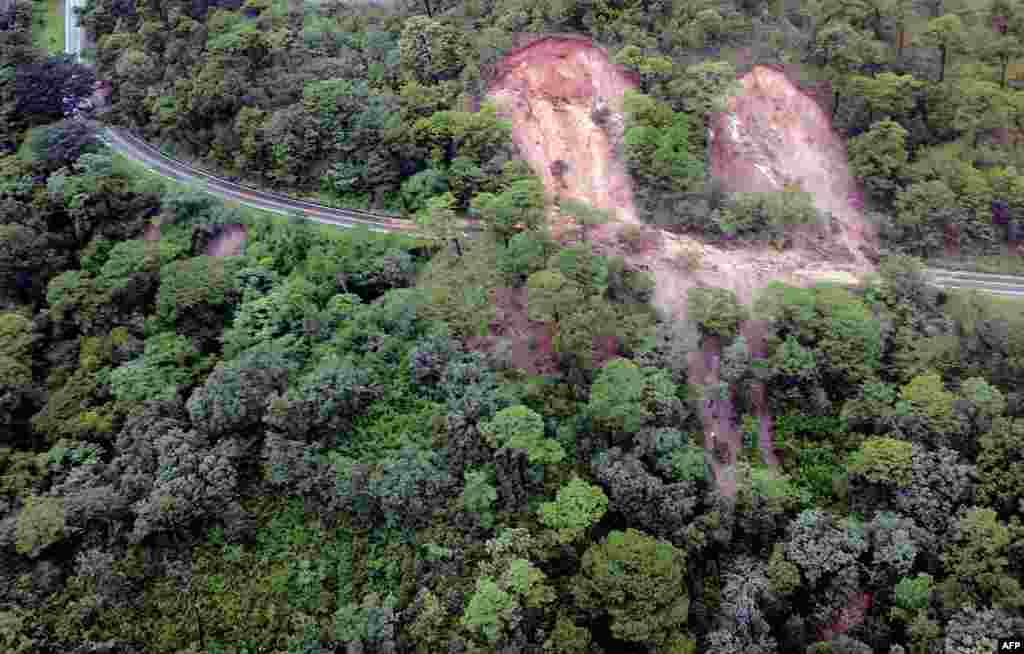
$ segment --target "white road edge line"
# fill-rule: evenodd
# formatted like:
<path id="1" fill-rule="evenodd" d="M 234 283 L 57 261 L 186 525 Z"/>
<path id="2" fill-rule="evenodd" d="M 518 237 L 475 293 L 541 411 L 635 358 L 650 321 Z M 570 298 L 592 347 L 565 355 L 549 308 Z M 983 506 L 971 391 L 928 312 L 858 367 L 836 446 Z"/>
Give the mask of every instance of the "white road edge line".
<path id="1" fill-rule="evenodd" d="M 291 211 L 285 211 L 269 205 L 264 205 L 239 198 L 234 198 L 223 192 L 217 193 L 199 184 L 188 184 L 221 200 L 227 199 L 249 207 L 282 215 L 290 215 Z M 301 212 L 306 219 L 318 223 L 347 229 L 351 229 L 360 226 L 356 224 L 346 224 L 316 217 L 300 210 L 295 210 Z M 147 159 L 132 159 L 151 172 L 163 178 L 179 183 L 185 183 L 165 173 L 157 167 L 151 165 Z M 376 227 L 365 226 L 371 231 L 379 233 L 390 233 L 386 230 Z M 100 135 L 99 139 L 106 145 L 116 152 L 118 151 L 104 138 Z"/>

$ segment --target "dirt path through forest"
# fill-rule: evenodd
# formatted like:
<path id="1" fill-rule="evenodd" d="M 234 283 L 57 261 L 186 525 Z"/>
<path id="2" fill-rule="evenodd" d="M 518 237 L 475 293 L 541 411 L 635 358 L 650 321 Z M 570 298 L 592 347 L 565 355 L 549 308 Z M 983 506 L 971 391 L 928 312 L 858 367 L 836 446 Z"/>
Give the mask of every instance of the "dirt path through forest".
<path id="1" fill-rule="evenodd" d="M 763 463 L 772 466 L 781 466 L 782 462 L 774 446 L 772 418 L 767 400 L 767 388 L 763 382 L 751 382 L 752 406 L 759 425 L 759 449 Z M 763 320 L 749 320 L 742 326 L 742 332 L 752 359 L 763 359 L 767 356 L 765 337 L 770 324 Z"/>

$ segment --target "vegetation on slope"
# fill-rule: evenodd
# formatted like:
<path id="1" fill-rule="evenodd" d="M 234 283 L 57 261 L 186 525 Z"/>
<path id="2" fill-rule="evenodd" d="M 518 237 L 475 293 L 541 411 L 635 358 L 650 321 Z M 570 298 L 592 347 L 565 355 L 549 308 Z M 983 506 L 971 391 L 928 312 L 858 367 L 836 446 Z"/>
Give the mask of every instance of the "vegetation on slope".
<path id="1" fill-rule="evenodd" d="M 753 26 L 753 5 L 723 10 L 677 5 L 663 15 L 621 5 L 505 5 L 459 17 L 443 4 L 417 19 L 318 12 L 314 39 L 306 18 L 255 2 L 237 9 L 93 3 L 102 72 L 122 75 L 117 110 L 125 120 L 156 120 L 160 130 L 214 159 L 236 150 L 251 159 L 222 163 L 287 184 L 319 181 L 316 167 L 328 162 L 342 188 L 420 210 L 430 241 L 358 231 L 329 232 L 298 221 L 258 219 L 202 195 L 138 184 L 76 124 L 61 123 L 60 94 L 91 83 L 86 70 L 35 51 L 22 30 L 0 31 L 0 121 L 10 153 L 0 159 L 0 648 L 13 652 L 712 652 L 974 652 L 995 634 L 1024 631 L 1021 433 L 1024 422 L 1024 314 L 976 295 L 945 296 L 925 283 L 918 259 L 887 255 L 878 278 L 856 288 L 771 286 L 752 309 L 769 326 L 764 356 L 753 356 L 735 332 L 744 310 L 729 294 L 699 293 L 700 324 L 673 324 L 650 307 L 650 278 L 583 245 L 560 246 L 545 231 L 538 180 L 510 156 L 505 125 L 491 112 L 458 109 L 453 98 L 478 83 L 460 39 L 524 29 L 585 28 L 613 46 L 623 33 L 665 58 Z M 990 125 L 972 122 L 949 85 L 988 79 L 1001 94 L 996 64 L 983 66 L 948 40 L 944 79 L 922 73 L 925 115 L 907 116 L 907 174 L 887 188 L 908 248 L 944 228 L 947 207 L 985 244 L 979 211 L 992 198 L 1017 211 L 1015 150 L 986 142 Z M 749 447 L 738 467 L 734 501 L 719 494 L 705 458 L 697 402 L 710 391 L 688 376 L 687 354 L 711 337 L 724 342 L 722 369 L 744 423 L 756 382 L 766 387 L 783 453 L 782 469 L 762 467 Z M 894 15 L 863 8 L 840 25 L 818 22 L 832 67 L 852 60 L 843 48 L 886 37 Z M 483 236 L 456 248 L 446 224 L 452 210 L 474 206 L 486 226 Z M 234 223 L 248 228 L 244 250 L 227 257 L 206 256 L 208 239 Z M 843 122 L 864 95 L 845 94 L 836 115 Z M 655 71 L 650 65 L 649 97 L 668 102 Z M 160 218 L 159 240 L 142 239 L 154 218 Z M 224 125 L 248 129 L 244 147 Z M 937 44 L 951 23 L 933 24 Z M 13 25 L 31 17 L 19 3 Z M 476 31 L 451 26 L 479 20 Z"/>

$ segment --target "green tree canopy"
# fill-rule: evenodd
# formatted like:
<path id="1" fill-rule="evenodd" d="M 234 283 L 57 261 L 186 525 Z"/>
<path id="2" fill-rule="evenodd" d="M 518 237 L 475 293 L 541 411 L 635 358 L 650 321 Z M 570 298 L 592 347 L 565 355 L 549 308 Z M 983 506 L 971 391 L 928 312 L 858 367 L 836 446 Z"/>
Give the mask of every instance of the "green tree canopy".
<path id="1" fill-rule="evenodd" d="M 574 477 L 558 491 L 555 501 L 543 503 L 539 510 L 539 520 L 545 526 L 556 531 L 558 540 L 566 544 L 577 539 L 602 518 L 608 508 L 608 499 L 599 487 L 589 484 L 578 477 Z"/>
<path id="2" fill-rule="evenodd" d="M 849 144 L 850 162 L 852 171 L 867 184 L 871 192 L 885 202 L 891 202 L 900 187 L 899 183 L 907 165 L 908 157 L 906 146 L 907 131 L 898 123 L 889 118 L 872 124 L 869 131 L 852 139 Z"/>
<path id="3" fill-rule="evenodd" d="M 460 243 L 461 229 L 461 223 L 454 212 L 455 198 L 450 192 L 428 199 L 425 208 L 416 215 L 416 224 L 431 238 L 442 244 L 454 242 L 461 257 L 462 250 Z"/>
<path id="4" fill-rule="evenodd" d="M 902 486 L 910 483 L 913 452 L 911 443 L 890 438 L 869 438 L 851 456 L 847 465 L 851 474 L 860 475 L 872 482 L 892 484 Z"/>
<path id="5" fill-rule="evenodd" d="M 980 438 L 980 452 L 977 460 L 979 480 L 978 489 L 979 499 L 984 505 L 993 507 L 1003 514 L 1024 513 L 1024 420 L 1003 418 L 997 418 L 992 425 L 991 430 Z"/>
<path id="6" fill-rule="evenodd" d="M 929 21 L 922 36 L 924 42 L 932 47 L 938 48 L 940 55 L 939 83 L 944 81 L 948 58 L 950 54 L 959 54 L 965 51 L 967 44 L 966 30 L 959 15 L 949 13 Z"/>
<path id="7" fill-rule="evenodd" d="M 472 201 L 472 208 L 483 220 L 487 227 L 508 245 L 509 238 L 520 231 L 537 229 L 544 221 L 544 191 L 542 183 L 537 178 L 528 178 L 512 182 L 507 189 L 497 194 L 483 193 L 474 197 Z"/>
<path id="8" fill-rule="evenodd" d="M 964 601 L 973 602 L 983 606 L 990 605 L 1014 608 L 1024 607 L 1024 593 L 1018 580 L 1008 572 L 1008 549 L 1015 536 L 1006 525 L 998 520 L 996 512 L 990 508 L 972 507 L 960 515 L 955 526 L 955 531 L 948 543 L 942 558 L 949 577 L 943 586 L 949 592 L 948 603 L 954 606 Z"/>
<path id="9" fill-rule="evenodd" d="M 672 642 L 685 626 L 690 601 L 686 591 L 686 554 L 669 543 L 656 539 L 634 529 L 612 531 L 602 541 L 591 546 L 583 556 L 580 572 L 575 581 L 573 595 L 580 607 L 608 614 L 610 618 L 612 635 L 622 640 L 663 646 Z"/>
<path id="10" fill-rule="evenodd" d="M 493 419 L 480 425 L 480 430 L 490 445 L 495 448 L 507 448 L 526 451 L 530 464 L 552 464 L 560 462 L 565 456 L 565 451 L 559 442 L 544 437 L 544 422 L 541 416 L 525 406 L 517 405 L 499 411 Z"/>
<path id="11" fill-rule="evenodd" d="M 607 363 L 598 375 L 591 389 L 588 410 L 600 427 L 612 433 L 634 433 L 640 430 L 651 417 L 651 413 L 644 400 L 647 382 L 643 370 L 629 360 L 618 358 Z"/>
<path id="12" fill-rule="evenodd" d="M 465 47 L 465 35 L 452 24 L 436 19 L 424 16 L 411 16 L 405 23 L 399 41 L 399 51 L 402 70 L 421 83 L 429 84 L 457 77 L 464 63 L 461 53 Z"/>
<path id="13" fill-rule="evenodd" d="M 527 281 L 527 291 L 528 311 L 531 319 L 541 322 L 551 322 L 557 324 L 581 306 L 584 296 L 578 284 L 568 279 L 560 272 L 552 270 L 542 270 L 530 275 Z"/>
<path id="14" fill-rule="evenodd" d="M 687 309 L 689 319 L 696 324 L 704 337 L 716 335 L 729 342 L 737 335 L 741 325 L 749 316 L 747 309 L 740 303 L 734 292 L 728 289 L 711 287 L 696 287 L 687 292 Z"/>

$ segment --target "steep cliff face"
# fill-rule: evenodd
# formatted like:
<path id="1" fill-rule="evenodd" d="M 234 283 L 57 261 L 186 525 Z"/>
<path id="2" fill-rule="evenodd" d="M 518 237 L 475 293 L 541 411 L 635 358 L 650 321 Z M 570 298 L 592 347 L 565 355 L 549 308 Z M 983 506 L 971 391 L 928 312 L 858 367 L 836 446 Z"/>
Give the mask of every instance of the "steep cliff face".
<path id="1" fill-rule="evenodd" d="M 832 214 L 838 221 L 840 230 L 835 236 L 836 241 L 847 249 L 855 262 L 862 265 L 867 264 L 863 251 L 874 237 L 859 212 L 859 193 L 848 167 L 845 147 L 832 129 L 829 118 L 817 103 L 793 84 L 782 71 L 763 66 L 757 66 L 741 78 L 742 91 L 728 101 L 728 110 L 713 117 L 711 133 L 711 172 L 729 191 L 773 191 L 794 184 L 813 195 L 817 207 Z"/>
<path id="2" fill-rule="evenodd" d="M 636 79 L 610 62 L 606 53 L 586 40 L 567 37 L 547 37 L 509 54 L 500 63 L 490 90 L 492 96 L 514 125 L 513 139 L 523 156 L 543 179 L 547 189 L 553 195 L 581 200 L 595 206 L 615 211 L 621 221 L 636 222 L 630 178 L 620 158 L 615 156 L 614 140 L 622 133 L 621 107 L 625 90 L 636 86 Z"/>
<path id="3" fill-rule="evenodd" d="M 500 62 L 490 93 L 513 124 L 513 139 L 525 159 L 542 178 L 550 195 L 578 199 L 615 212 L 619 221 L 592 231 L 591 243 L 605 254 L 623 254 L 633 266 L 650 272 L 657 282 L 653 302 L 667 314 L 684 320 L 687 292 L 696 285 L 731 288 L 743 302 L 750 305 L 758 291 L 774 280 L 800 285 L 826 280 L 850 283 L 872 268 L 861 247 L 872 240 L 855 203 L 856 188 L 847 167 L 844 149 L 818 105 L 779 71 L 759 66 L 742 78 L 742 90 L 711 123 L 711 171 L 729 191 L 774 191 L 792 183 L 811 193 L 818 207 L 832 213 L 840 229 L 825 243 L 815 243 L 812 251 L 796 248 L 781 251 L 765 246 L 726 250 L 686 237 L 648 228 L 643 247 L 624 252 L 616 237 L 624 226 L 639 223 L 633 204 L 631 180 L 616 147 L 623 134 L 622 103 L 625 91 L 636 86 L 636 79 L 609 62 L 606 53 L 581 38 L 548 37 L 510 54 Z M 735 494 L 735 460 L 743 444 L 730 400 L 715 409 L 701 408 L 709 443 L 727 444 L 725 460 L 710 459 L 722 492 Z M 720 348 L 691 356 L 691 380 L 703 384 L 716 382 Z M 761 424 L 760 441 L 768 463 L 779 463 L 773 453 L 770 417 L 763 401 L 756 407 Z M 562 234 L 563 221 L 552 211 L 552 228 Z M 745 331 L 754 347 L 760 341 L 748 323 Z"/>
<path id="4" fill-rule="evenodd" d="M 758 290 L 774 279 L 799 284 L 825 280 L 851 282 L 872 268 L 862 249 L 875 238 L 857 210 L 856 187 L 848 170 L 844 146 L 831 130 L 827 114 L 780 71 L 760 66 L 741 78 L 742 91 L 729 101 L 728 110 L 711 120 L 710 172 L 730 191 L 772 191 L 794 182 L 813 195 L 818 207 L 833 214 L 840 230 L 813 251 L 792 248 L 783 252 L 764 246 L 728 251 L 686 237 L 655 231 L 647 241 L 655 245 L 627 256 L 632 263 L 651 272 L 658 281 L 654 301 L 668 313 L 683 317 L 686 291 L 696 285 L 720 286 L 733 290 L 745 302 L 751 302 Z M 637 86 L 637 78 L 610 62 L 606 53 L 584 38 L 547 37 L 510 53 L 499 64 L 489 92 L 513 124 L 513 140 L 553 196 L 572 197 L 615 212 L 620 222 L 594 231 L 594 245 L 609 252 L 619 250 L 615 238 L 624 223 L 638 223 L 633 201 L 631 180 L 616 147 L 623 132 L 622 100 L 626 90 Z M 696 270 L 683 270 L 679 262 L 696 254 L 702 262 Z M 557 234 L 566 226 L 553 211 L 550 218 Z"/>

